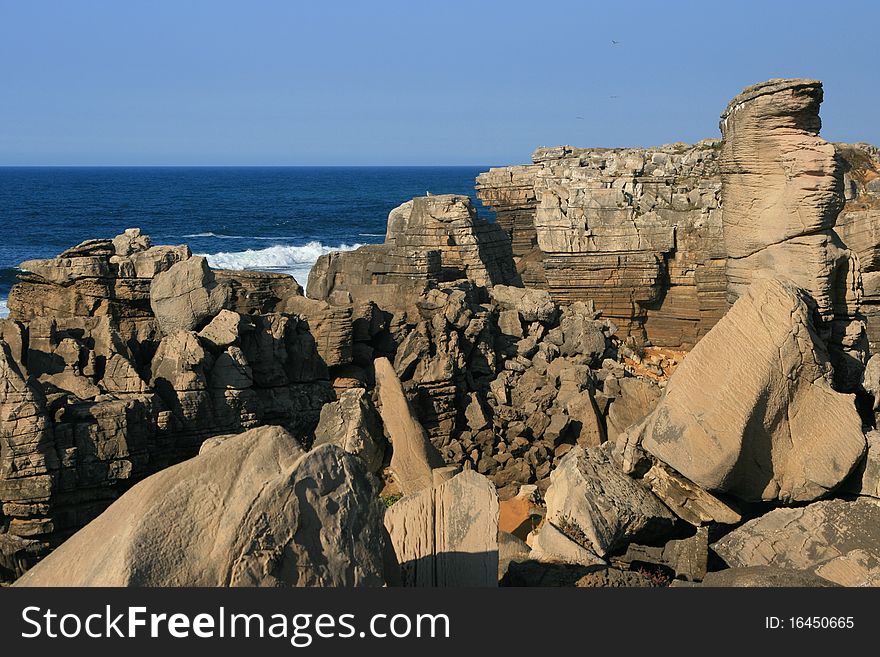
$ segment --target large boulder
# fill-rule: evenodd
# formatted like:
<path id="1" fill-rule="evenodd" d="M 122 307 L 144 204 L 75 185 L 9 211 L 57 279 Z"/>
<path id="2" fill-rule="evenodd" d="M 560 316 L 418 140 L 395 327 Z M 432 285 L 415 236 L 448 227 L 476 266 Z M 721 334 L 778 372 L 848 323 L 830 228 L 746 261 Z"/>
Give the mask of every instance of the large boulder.
<path id="1" fill-rule="evenodd" d="M 584 448 L 575 446 L 559 461 L 550 478 L 551 483 L 545 497 L 547 508 L 545 524 L 539 532 L 559 532 L 582 548 L 602 557 L 626 547 L 631 541 L 651 541 L 664 536 L 673 526 L 676 518 L 654 495 L 637 481 L 621 472 L 610 456 L 607 447 Z"/>
<path id="2" fill-rule="evenodd" d="M 199 328 L 216 315 L 230 300 L 230 291 L 227 286 L 218 284 L 205 258 L 196 256 L 177 263 L 166 271 L 160 273 L 153 278 L 150 287 L 150 305 L 162 331 L 167 334 L 180 330 L 189 331 Z"/>
<path id="3" fill-rule="evenodd" d="M 329 444 L 305 454 L 291 435 L 278 427 L 264 427 L 218 441 L 195 458 L 169 468 L 138 483 L 104 512 L 16 582 L 17 586 L 379 586 L 384 583 L 382 509 L 375 479 L 368 473 L 362 461 Z"/>
<path id="4" fill-rule="evenodd" d="M 869 498 L 860 498 L 854 501 L 840 499 L 824 500 L 800 508 L 779 508 L 748 522 L 726 535 L 712 546 L 715 552 L 732 567 L 770 566 L 796 570 L 807 570 L 836 583 L 847 586 L 880 585 L 880 501 Z"/>
<path id="5" fill-rule="evenodd" d="M 862 459 L 866 446 L 853 396 L 839 393 L 832 388 L 827 354 L 814 328 L 809 296 L 790 283 L 768 278 L 755 282 L 724 317 L 685 358 L 669 380 L 665 393 L 657 408 L 637 430 L 644 449 L 708 491 L 731 493 L 745 500 L 812 501 L 835 489 Z"/>

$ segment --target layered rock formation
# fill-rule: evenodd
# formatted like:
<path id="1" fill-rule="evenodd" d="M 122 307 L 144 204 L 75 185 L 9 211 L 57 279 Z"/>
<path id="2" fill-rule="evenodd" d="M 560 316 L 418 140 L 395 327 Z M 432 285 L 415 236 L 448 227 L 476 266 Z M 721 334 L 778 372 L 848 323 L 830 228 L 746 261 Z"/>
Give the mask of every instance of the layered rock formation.
<path id="1" fill-rule="evenodd" d="M 498 499 L 494 487 L 488 479 L 472 471 L 466 471 L 434 487 L 403 498 L 386 511 L 385 524 L 401 570 L 401 579 L 404 586 L 456 587 L 496 586 L 498 579 Z"/>
<path id="2" fill-rule="evenodd" d="M 846 202 L 835 223 L 834 230 L 850 250 L 858 257 L 863 287 L 861 311 L 865 318 L 871 353 L 877 353 L 880 348 L 880 148 L 867 144 L 835 144 L 838 156 L 842 160 L 844 196 Z"/>
<path id="3" fill-rule="evenodd" d="M 724 253 L 721 247 L 720 180 L 718 168 L 719 141 L 707 140 L 694 146 L 675 144 L 653 149 L 592 149 L 565 147 L 536 149 L 531 166 L 494 169 L 477 177 L 477 195 L 495 210 L 500 225 L 511 234 L 516 256 L 523 256 L 522 273 L 525 284 L 546 287 L 558 303 L 591 299 L 604 315 L 614 320 L 623 332 L 649 338 L 654 344 L 691 347 L 724 313 Z M 538 259 L 528 255 L 530 249 L 537 249 Z"/>
<path id="4" fill-rule="evenodd" d="M 416 197 L 393 210 L 388 217 L 387 232 L 384 244 L 366 246 L 350 252 L 328 254 L 320 257 L 309 277 L 308 294 L 310 298 L 329 300 L 336 305 L 358 301 L 373 301 L 386 310 L 406 310 L 405 301 L 436 282 L 467 280 L 480 287 L 517 282 L 518 278 L 512 262 L 509 240 L 497 225 L 479 219 L 468 197 L 455 195 Z"/>
<path id="5" fill-rule="evenodd" d="M 34 555 L 42 554 L 88 522 L 131 485 L 146 476 L 195 454 L 203 440 L 214 435 L 245 430 L 266 423 L 284 424 L 305 441 L 311 434 L 323 404 L 333 398 L 328 366 L 350 363 L 352 338 L 350 313 L 337 322 L 337 313 L 291 300 L 302 292 L 292 277 L 252 272 L 213 272 L 186 247 L 151 246 L 149 238 L 134 228 L 111 240 L 90 240 L 50 260 L 23 262 L 24 273 L 10 295 L 10 319 L 0 321 L 0 366 L 2 370 L 0 433 L 0 533 L 26 541 L 2 548 Z M 275 312 L 284 303 L 297 307 L 291 312 Z"/>
<path id="6" fill-rule="evenodd" d="M 867 348 L 860 316 L 862 285 L 859 262 L 833 229 L 844 203 L 843 166 L 834 146 L 817 136 L 820 128 L 819 107 L 823 97 L 822 84 L 814 80 L 772 80 L 747 88 L 732 100 L 722 115 L 720 126 L 724 138 L 721 159 L 724 245 L 728 258 L 726 267 L 728 298 L 731 302 L 742 295 L 752 281 L 763 275 L 784 276 L 810 293 L 825 324 L 821 327 L 833 351 L 840 384 L 853 389 Z"/>
<path id="7" fill-rule="evenodd" d="M 822 329 L 833 348 L 841 385 L 852 387 L 864 358 L 865 341 L 858 321 L 862 296 L 859 270 L 865 275 L 865 312 L 870 336 L 877 333 L 875 287 L 876 251 L 872 225 L 876 223 L 877 149 L 867 145 L 831 145 L 818 137 L 821 84 L 807 80 L 775 80 L 748 89 L 734 99 L 721 118 L 723 141 L 707 140 L 693 146 L 675 144 L 652 149 L 586 149 L 567 146 L 536 149 L 531 165 L 492 169 L 477 178 L 477 195 L 496 212 L 499 224 L 510 234 L 523 279 L 528 286 L 545 287 L 561 303 L 590 300 L 626 334 L 646 338 L 654 345 L 690 348 L 715 324 L 759 268 L 789 277 L 814 295 L 827 325 Z"/>
<path id="8" fill-rule="evenodd" d="M 738 528 L 713 545 L 715 552 L 734 568 L 766 566 L 811 572 L 827 580 L 843 586 L 880 586 L 880 551 L 877 530 L 880 519 L 880 501 L 864 498 L 852 501 L 838 499 L 816 502 L 805 507 L 775 510 Z"/>

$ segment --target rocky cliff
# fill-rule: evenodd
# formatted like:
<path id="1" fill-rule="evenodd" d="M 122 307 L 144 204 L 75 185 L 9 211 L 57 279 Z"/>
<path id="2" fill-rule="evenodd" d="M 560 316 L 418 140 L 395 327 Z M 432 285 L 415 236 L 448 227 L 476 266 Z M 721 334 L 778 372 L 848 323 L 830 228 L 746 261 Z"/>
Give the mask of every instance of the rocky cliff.
<path id="1" fill-rule="evenodd" d="M 52 259 L 22 263 L 24 273 L 10 295 L 10 318 L 0 321 L 0 523 L 7 565 L 41 554 L 93 518 L 137 480 L 195 454 L 205 438 L 270 423 L 284 425 L 303 439 L 315 427 L 322 405 L 333 397 L 328 368 L 347 361 L 335 345 L 324 308 L 279 312 L 277 307 L 302 293 L 292 277 L 260 273 L 212 272 L 202 258 L 191 257 L 188 247 L 151 246 L 149 238 L 135 229 L 112 240 L 91 240 Z M 345 337 L 350 361 L 351 322 L 349 317 Z"/>
<path id="2" fill-rule="evenodd" d="M 215 271 L 185 246 L 155 246 L 135 228 L 109 240 L 89 240 L 51 259 L 28 262 L 10 298 L 11 317 L 0 325 L 0 579 L 12 579 L 62 545 L 17 582 L 22 586 L 79 583 L 130 585 L 469 585 L 575 583 L 580 586 L 711 582 L 866 586 L 880 582 L 876 519 L 880 494 L 880 434 L 873 430 L 880 393 L 880 355 L 863 362 L 878 342 L 880 255 L 877 251 L 880 159 L 874 146 L 830 144 L 818 138 L 821 85 L 810 80 L 773 80 L 744 90 L 722 115 L 723 140 L 648 149 L 537 149 L 532 165 L 493 170 L 478 177 L 478 192 L 498 213 L 497 225 L 481 220 L 465 196 L 416 197 L 390 212 L 385 243 L 321 258 L 309 278 L 309 299 L 294 279 L 272 273 Z"/>
<path id="3" fill-rule="evenodd" d="M 839 361 L 855 368 L 865 349 L 857 321 L 862 303 L 870 336 L 880 331 L 870 320 L 876 314 L 875 247 L 872 231 L 880 201 L 876 180 L 878 165 L 877 149 L 867 145 L 831 145 L 818 138 L 821 86 L 813 81 L 772 81 L 747 90 L 732 100 L 722 119 L 725 140 L 705 140 L 695 145 L 675 144 L 652 149 L 539 148 L 532 155 L 533 164 L 492 169 L 476 178 L 477 195 L 496 212 L 498 223 L 509 233 L 525 285 L 546 288 L 559 303 L 590 299 L 627 334 L 646 339 L 656 345 L 689 348 L 719 320 L 758 261 L 804 284 L 810 276 L 832 340 L 842 348 Z M 771 255 L 809 249 L 816 256 L 803 260 L 793 256 L 784 263 Z M 786 149 L 798 148 L 798 171 L 787 170 Z M 761 220 L 747 218 L 754 203 L 764 209 Z M 865 279 L 865 293 L 859 292 L 859 269 Z M 801 98 L 785 103 L 786 94 Z M 797 180 L 785 183 L 786 174 Z"/>

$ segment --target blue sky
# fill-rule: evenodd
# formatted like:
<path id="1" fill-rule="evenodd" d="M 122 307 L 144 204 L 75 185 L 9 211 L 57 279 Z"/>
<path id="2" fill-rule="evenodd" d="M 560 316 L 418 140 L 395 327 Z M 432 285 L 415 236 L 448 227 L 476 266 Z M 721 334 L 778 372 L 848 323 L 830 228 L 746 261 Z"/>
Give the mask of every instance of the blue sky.
<path id="1" fill-rule="evenodd" d="M 824 80 L 823 136 L 831 140 L 880 142 L 880 71 L 876 50 L 880 2 L 747 1 L 691 2 L 417 1 L 126 0 L 77 2 L 0 0 L 0 165 L 260 165 L 505 164 L 526 162 L 535 146 L 568 143 L 581 146 L 650 145 L 718 136 L 717 118 L 729 99 L 745 86 L 772 77 L 814 77 Z"/>

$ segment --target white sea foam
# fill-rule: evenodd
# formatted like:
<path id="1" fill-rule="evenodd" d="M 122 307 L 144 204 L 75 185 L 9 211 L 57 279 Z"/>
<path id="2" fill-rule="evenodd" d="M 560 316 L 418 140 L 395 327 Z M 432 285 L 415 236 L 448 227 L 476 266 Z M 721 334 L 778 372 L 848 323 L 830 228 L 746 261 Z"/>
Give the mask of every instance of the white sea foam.
<path id="1" fill-rule="evenodd" d="M 384 233 L 360 233 L 357 235 L 361 236 L 366 237 L 384 237 L 387 235 Z"/>
<path id="2" fill-rule="evenodd" d="M 358 248 L 362 244 L 327 246 L 317 241 L 313 241 L 301 246 L 274 245 L 264 249 L 252 249 L 236 252 L 222 252 L 211 254 L 197 254 L 206 257 L 210 266 L 220 269 L 245 270 L 260 270 L 279 271 L 293 275 L 300 284 L 305 286 L 312 266 L 321 255 L 336 251 L 346 251 Z"/>
<path id="3" fill-rule="evenodd" d="M 0 319 L 6 318 L 9 314 L 9 310 L 5 298 L 0 299 Z"/>

